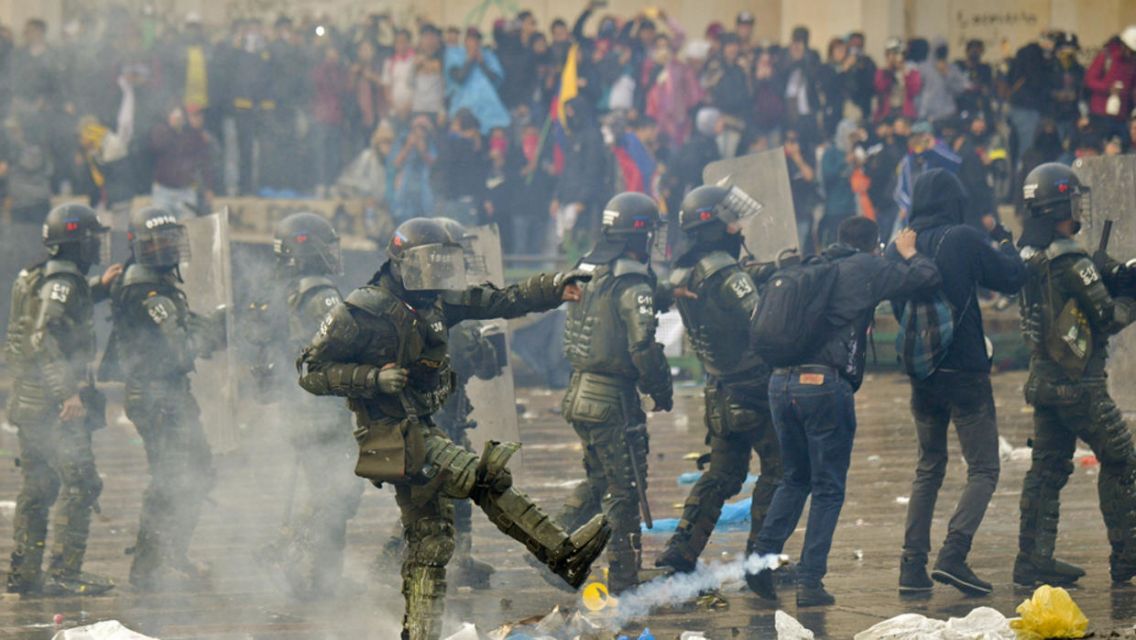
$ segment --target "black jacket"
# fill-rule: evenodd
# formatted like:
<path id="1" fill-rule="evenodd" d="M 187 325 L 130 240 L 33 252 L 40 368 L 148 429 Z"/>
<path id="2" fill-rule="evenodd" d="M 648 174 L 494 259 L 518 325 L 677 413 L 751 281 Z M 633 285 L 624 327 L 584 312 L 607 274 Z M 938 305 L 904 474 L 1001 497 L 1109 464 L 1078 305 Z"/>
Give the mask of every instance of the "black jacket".
<path id="1" fill-rule="evenodd" d="M 875 254 L 862 253 L 844 244 L 834 244 L 824 251 L 824 257 L 837 263 L 837 278 L 827 309 L 829 319 L 836 328 L 829 338 L 813 357 L 806 358 L 804 363 L 830 366 L 838 370 L 856 391 L 860 388 L 864 375 L 866 336 L 876 308 L 883 300 L 910 296 L 919 292 L 932 291 L 941 284 L 941 277 L 933 262 L 920 252 L 909 261 L 895 262 Z"/>
<path id="2" fill-rule="evenodd" d="M 990 372 L 990 362 L 986 348 L 981 312 L 977 298 L 977 286 L 1008 294 L 1016 293 L 1025 283 L 1027 275 L 1025 266 L 1011 242 L 1003 242 L 997 250 L 992 247 L 988 235 L 964 223 L 964 211 L 969 207 L 960 181 L 947 171 L 935 169 L 923 174 L 915 183 L 910 225 L 918 234 L 916 245 L 920 254 L 932 257 L 942 276 L 942 289 L 955 311 L 955 333 L 947 355 L 940 365 L 941 370 L 977 372 Z M 894 261 L 899 261 L 900 257 L 893 244 L 888 248 L 887 256 Z"/>
<path id="3" fill-rule="evenodd" d="M 583 98 L 578 97 L 567 102 L 575 114 L 568 121 L 568 143 L 564 150 L 564 167 L 558 182 L 556 196 L 562 205 L 577 202 L 598 206 L 606 201 L 607 189 L 608 152 L 604 144 L 603 137 L 591 103 Z"/>

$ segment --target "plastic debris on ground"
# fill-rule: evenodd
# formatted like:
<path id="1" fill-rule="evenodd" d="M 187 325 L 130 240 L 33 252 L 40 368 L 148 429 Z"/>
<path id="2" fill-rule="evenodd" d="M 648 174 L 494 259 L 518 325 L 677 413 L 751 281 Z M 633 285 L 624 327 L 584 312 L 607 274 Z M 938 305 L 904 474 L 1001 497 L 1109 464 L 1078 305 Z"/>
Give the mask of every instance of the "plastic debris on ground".
<path id="1" fill-rule="evenodd" d="M 810 630 L 806 628 L 797 620 L 790 615 L 779 609 L 775 614 L 775 627 L 777 634 L 777 640 L 815 640 L 815 634 Z"/>
<path id="2" fill-rule="evenodd" d="M 52 636 L 52 640 L 156 640 L 156 639 L 136 632 L 126 627 L 116 620 L 108 620 L 93 624 L 59 631 Z"/>
<path id="3" fill-rule="evenodd" d="M 999 436 L 999 452 L 1001 460 L 1005 462 L 1014 461 L 1029 461 L 1032 457 L 1032 449 L 1029 447 L 1013 447 L 1005 437 Z"/>
<path id="4" fill-rule="evenodd" d="M 682 473 L 677 477 L 677 484 L 681 486 L 687 486 L 695 484 L 703 475 L 703 471 L 694 471 Z M 758 476 L 754 474 L 747 474 L 744 484 L 751 485 L 756 483 L 758 479 Z"/>
<path id="5" fill-rule="evenodd" d="M 1005 616 L 990 607 L 978 607 L 962 618 L 952 618 L 947 621 L 938 620 L 914 613 L 903 614 L 881 622 L 854 636 L 854 640 L 969 640 L 1015 640 L 1016 636 Z"/>
<path id="6" fill-rule="evenodd" d="M 910 496 L 897 496 L 895 500 L 896 503 L 902 505 L 907 505 L 910 501 Z"/>
<path id="7" fill-rule="evenodd" d="M 485 635 L 490 640 L 610 640 L 612 633 L 603 629 L 578 611 L 567 613 L 556 606 L 550 613 L 539 619 L 530 618 L 523 621 L 503 625 Z"/>
<path id="8" fill-rule="evenodd" d="M 714 531 L 737 531 L 748 530 L 750 526 L 752 497 L 748 497 L 734 502 L 724 504 Z M 644 523 L 641 528 L 643 532 L 656 534 L 673 532 L 677 527 L 679 518 L 667 518 L 665 519 L 655 519 L 653 528 L 647 529 Z"/>
<path id="9" fill-rule="evenodd" d="M 1048 638 L 1083 638 L 1089 621 L 1065 589 L 1043 585 L 1036 590 L 1030 598 L 1022 602 L 1015 610 L 1021 617 L 1011 621 L 1010 625 L 1017 633 L 1018 640 L 1038 640 Z"/>
<path id="10" fill-rule="evenodd" d="M 14 514 L 16 507 L 16 501 L 6 500 L 4 501 L 0 501 L 0 515 L 9 516 Z"/>
<path id="11" fill-rule="evenodd" d="M 480 637 L 474 624 L 466 622 L 468 623 L 463 623 L 462 627 L 455 633 L 447 637 L 445 640 L 480 640 Z"/>

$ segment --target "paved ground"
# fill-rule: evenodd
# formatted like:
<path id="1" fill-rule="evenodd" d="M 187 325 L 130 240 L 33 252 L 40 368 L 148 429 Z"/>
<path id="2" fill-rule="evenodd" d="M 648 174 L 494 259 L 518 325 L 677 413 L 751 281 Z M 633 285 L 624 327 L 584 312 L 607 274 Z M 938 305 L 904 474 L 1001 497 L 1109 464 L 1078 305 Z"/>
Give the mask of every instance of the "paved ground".
<path id="1" fill-rule="evenodd" d="M 50 638 L 53 614 L 62 613 L 65 626 L 111 618 L 161 638 L 395 638 L 401 609 L 397 571 L 372 575 L 367 569 L 397 517 L 390 491 L 368 490 L 358 517 L 351 524 L 347 585 L 339 599 L 319 604 L 297 604 L 280 595 L 257 567 L 251 556 L 279 525 L 290 457 L 266 448 L 246 447 L 245 453 L 220 459 L 220 483 L 195 538 L 193 554 L 214 566 L 214 588 L 208 592 L 163 596 L 132 593 L 126 588 L 108 597 L 62 600 L 5 598 L 0 605 L 0 638 Z M 905 507 L 898 499 L 908 495 L 914 452 L 914 433 L 907 407 L 907 388 L 897 375 L 870 376 L 858 398 L 860 423 L 847 500 L 832 554 L 828 585 L 838 599 L 837 606 L 798 613 L 789 592 L 783 606 L 820 637 L 847 638 L 879 621 L 910 610 L 945 619 L 987 604 L 1010 616 L 1024 596 L 1010 587 L 1010 571 L 1016 544 L 1018 495 L 1027 462 L 1006 462 L 998 490 L 972 554 L 974 568 L 997 585 L 994 597 L 968 600 L 948 588 L 939 588 L 929 602 L 901 603 L 895 589 Z M 1080 465 L 1065 492 L 1060 549 L 1064 557 L 1087 568 L 1089 574 L 1073 595 L 1099 632 L 1131 628 L 1136 620 L 1136 590 L 1110 590 L 1107 574 L 1107 541 L 1096 504 L 1095 467 Z M 145 470 L 142 445 L 131 427 L 112 418 L 110 427 L 96 435 L 97 455 L 106 486 L 93 529 L 88 568 L 125 581 L 129 560 L 122 552 L 133 540 Z M 554 606 L 577 607 L 576 598 L 545 585 L 522 560 L 522 547 L 503 538 L 483 517 L 475 514 L 475 553 L 498 568 L 490 592 L 455 591 L 447 612 L 451 621 L 472 620 L 485 630 L 501 623 L 546 613 Z M 519 485 L 553 510 L 563 497 L 565 483 L 580 476 L 578 446 L 553 408 L 560 395 L 546 391 L 521 390 L 531 418 L 524 425 L 526 447 Z M 682 455 L 702 449 L 701 399 L 695 387 L 683 388 L 674 414 L 652 418 L 651 502 L 657 518 L 675 516 L 687 489 L 674 482 L 678 474 L 694 468 Z M 635 638 L 644 623 L 660 638 L 674 638 L 683 629 L 703 630 L 709 638 L 773 638 L 773 609 L 733 584 L 722 590 L 729 608 L 707 612 L 689 604 L 662 611 L 626 629 Z M 1002 434 L 1015 446 L 1025 446 L 1031 420 L 1019 394 L 1023 373 L 995 376 Z M 11 506 L 19 487 L 14 432 L 0 431 L 0 558 L 10 554 Z M 966 469 L 955 450 L 934 535 L 940 539 Z M 705 557 L 716 558 L 741 551 L 745 533 L 716 535 Z M 244 438 L 251 443 L 272 432 L 274 424 L 251 424 Z M 647 535 L 644 555 L 653 560 L 666 540 L 663 536 Z M 801 536 L 796 535 L 786 552 L 797 554 Z"/>

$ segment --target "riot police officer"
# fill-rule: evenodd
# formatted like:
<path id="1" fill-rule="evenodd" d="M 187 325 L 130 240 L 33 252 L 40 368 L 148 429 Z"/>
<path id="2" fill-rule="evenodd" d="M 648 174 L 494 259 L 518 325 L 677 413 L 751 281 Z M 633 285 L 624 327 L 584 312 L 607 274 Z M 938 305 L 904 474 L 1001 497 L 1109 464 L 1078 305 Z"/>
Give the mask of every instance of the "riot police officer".
<path id="1" fill-rule="evenodd" d="M 683 201 L 679 219 L 690 248 L 678 258 L 669 283 L 694 295 L 675 297 L 688 337 L 707 375 L 704 392 L 707 441 L 711 448 L 709 470 L 696 482 L 687 498 L 679 525 L 656 564 L 682 572 L 692 571 L 715 526 L 725 501 L 740 491 L 748 473 L 751 453 L 756 452 L 761 462 L 760 476 L 753 489 L 751 537 L 758 533 L 782 474 L 779 446 L 768 405 L 768 388 L 771 369 L 749 346 L 748 334 L 749 319 L 757 303 L 757 290 L 750 276 L 738 263 L 742 246 L 740 219 L 756 213 L 761 206 L 738 188 L 707 185 L 692 190 Z"/>
<path id="2" fill-rule="evenodd" d="M 303 598 L 329 597 L 334 594 L 341 575 L 348 522 L 357 511 L 365 484 L 351 473 L 358 447 L 351 435 L 350 414 L 341 404 L 303 394 L 297 395 L 289 383 L 289 392 L 280 393 L 277 405 L 297 455 L 298 471 L 303 473 L 306 488 L 306 504 L 296 519 L 285 523 L 285 532 L 266 554 L 272 562 L 281 568 L 293 594 Z M 274 239 L 275 277 L 284 289 L 283 294 L 287 316 L 287 328 L 281 328 L 279 339 L 268 341 L 279 350 L 270 364 L 290 365 L 315 334 L 331 309 L 343 301 L 332 277 L 341 273 L 340 239 L 326 218 L 313 213 L 295 213 L 277 223 Z"/>
<path id="3" fill-rule="evenodd" d="M 1026 401 L 1034 407 L 1033 460 L 1022 487 L 1019 550 L 1013 570 L 1014 583 L 1025 587 L 1040 584 L 1069 585 L 1085 574 L 1083 569 L 1053 558 L 1058 526 L 1060 492 L 1074 468 L 1071 460 L 1078 437 L 1091 447 L 1101 465 L 1098 483 L 1101 509 L 1111 546 L 1110 564 L 1113 583 L 1126 583 L 1136 575 L 1136 460 L 1131 435 L 1120 412 L 1107 391 L 1105 371 L 1109 338 L 1136 319 L 1136 303 L 1132 298 L 1113 296 L 1120 278 L 1131 277 L 1129 270 L 1103 255 L 1097 265 L 1073 238 L 1080 228 L 1082 202 L 1087 190 L 1067 166 L 1049 162 L 1032 170 L 1023 182 L 1024 223 L 1020 246 L 1029 271 L 1021 302 L 1023 336 L 1031 351 L 1030 370 L 1025 389 Z"/>
<path id="4" fill-rule="evenodd" d="M 188 549 L 202 506 L 214 480 L 212 456 L 200 419 L 200 409 L 189 384 L 196 358 L 207 357 L 226 344 L 223 314 L 202 316 L 192 312 L 181 286 L 179 264 L 190 260 L 187 232 L 176 216 L 161 207 L 146 207 L 132 212 L 127 224 L 131 253 L 124 274 L 111 290 L 113 330 L 100 370 L 100 379 L 124 381 L 125 411 L 144 442 L 151 480 L 144 493 L 139 527 L 128 580 L 136 589 L 150 591 L 196 585 L 204 578 L 204 570 L 188 558 Z"/>
<path id="5" fill-rule="evenodd" d="M 446 568 L 454 549 L 453 500 L 472 499 L 501 531 L 526 545 L 539 559 L 576 589 L 586 580 L 592 562 L 605 546 L 611 530 L 600 516 L 570 534 L 556 524 L 526 496 L 513 488 L 507 463 L 520 444 L 489 442 L 480 457 L 454 443 L 430 418 L 453 392 L 455 377 L 449 360 L 448 329 L 465 320 L 515 316 L 551 308 L 579 296 L 577 281 L 588 277 L 581 273 L 541 274 L 505 289 L 466 285 L 463 252 L 437 221 L 417 218 L 404 222 L 395 231 L 387 248 L 388 259 L 367 285 L 353 291 L 344 302 L 335 306 L 298 362 L 301 386 L 310 393 L 345 397 L 356 418 L 360 453 L 355 473 L 378 483 L 394 484 L 407 544 L 402 573 L 406 611 L 401 637 L 413 640 L 431 640 L 439 638 L 446 586 Z"/>
<path id="6" fill-rule="evenodd" d="M 95 595 L 109 591 L 115 585 L 109 579 L 81 571 L 88 538 L 92 510 L 102 489 L 92 450 L 92 430 L 105 425 L 105 402 L 91 384 L 89 368 L 97 349 L 92 316 L 94 303 L 106 298 L 108 285 L 121 273 L 121 265 L 112 266 L 100 277 L 87 278 L 88 269 L 109 259 L 109 228 L 101 225 L 94 211 L 81 204 L 64 204 L 50 211 L 45 220 L 42 236 L 51 256 L 45 261 L 20 272 L 14 285 L 6 348 L 14 382 L 7 417 L 17 427 L 23 483 L 15 511 L 15 548 L 7 581 L 7 592 L 20 594 Z M 62 491 L 64 500 L 57 508 L 52 556 L 45 580 L 42 571 L 49 512 Z"/>
<path id="7" fill-rule="evenodd" d="M 569 310 L 565 328 L 564 349 L 573 371 L 562 405 L 563 415 L 572 425 L 584 446 L 585 481 L 574 489 L 558 519 L 568 529 L 601 509 L 613 526 L 608 552 L 609 562 L 608 587 L 615 594 L 637 584 L 641 560 L 640 518 L 641 495 L 646 489 L 648 434 L 638 391 L 650 396 L 654 404 L 652 411 L 669 411 L 674 404 L 670 370 L 661 345 L 655 339 L 656 326 L 654 292 L 657 282 L 649 263 L 654 236 L 661 222 L 655 202 L 644 194 L 627 192 L 610 199 L 603 212 L 601 237 L 591 252 L 582 259 L 579 267 L 593 275 L 593 280 L 583 286 L 583 300 Z"/>

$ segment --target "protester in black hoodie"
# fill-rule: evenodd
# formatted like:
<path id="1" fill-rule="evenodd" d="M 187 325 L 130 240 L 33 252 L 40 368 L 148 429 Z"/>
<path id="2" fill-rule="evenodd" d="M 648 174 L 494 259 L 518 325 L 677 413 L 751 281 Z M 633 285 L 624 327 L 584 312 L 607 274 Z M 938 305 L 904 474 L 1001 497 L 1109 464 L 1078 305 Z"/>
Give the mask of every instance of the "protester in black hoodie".
<path id="1" fill-rule="evenodd" d="M 588 235 L 593 225 L 598 229 L 598 213 L 608 198 L 610 187 L 607 180 L 610 164 L 597 117 L 592 103 L 584 97 L 575 97 L 564 105 L 567 124 L 567 144 L 564 148 L 564 164 L 551 207 L 552 215 L 562 215 L 561 209 L 574 204 L 578 210 L 574 230 L 580 235 Z"/>
<path id="2" fill-rule="evenodd" d="M 972 573 L 965 560 L 997 483 L 999 472 L 999 442 L 990 375 L 990 360 L 976 292 L 979 286 L 1009 295 L 1017 292 L 1025 283 L 1026 267 L 1014 248 L 1009 232 L 997 225 L 989 236 L 965 223 L 970 202 L 960 180 L 948 171 L 934 168 L 916 179 L 909 225 L 918 235 L 917 250 L 933 259 L 942 276 L 941 289 L 953 310 L 954 336 L 938 368 L 926 379 L 911 378 L 912 392 L 911 406 L 919 445 L 919 457 L 908 510 L 899 584 L 900 595 L 926 594 L 934 588 L 925 568 L 930 547 L 930 531 L 936 501 L 948 463 L 947 439 L 949 422 L 954 422 L 968 470 L 967 480 L 931 577 L 971 595 L 989 595 L 993 587 Z M 900 256 L 893 244 L 888 251 L 888 257 L 898 261 Z M 999 243 L 998 250 L 991 247 L 990 236 Z M 897 314 L 902 308 L 902 302 L 896 304 Z"/>

